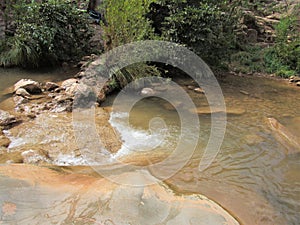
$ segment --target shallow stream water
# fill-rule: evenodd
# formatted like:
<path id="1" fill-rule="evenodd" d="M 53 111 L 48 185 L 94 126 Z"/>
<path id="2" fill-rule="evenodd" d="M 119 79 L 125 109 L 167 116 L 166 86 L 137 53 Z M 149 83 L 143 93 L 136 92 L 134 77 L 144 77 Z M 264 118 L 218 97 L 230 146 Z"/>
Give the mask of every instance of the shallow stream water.
<path id="1" fill-rule="evenodd" d="M 182 131 L 192 140 L 197 139 L 198 143 L 191 160 L 180 171 L 165 182 L 178 194 L 201 193 L 217 202 L 234 215 L 241 223 L 249 225 L 256 224 L 285 224 L 298 225 L 300 220 L 300 152 L 299 147 L 281 141 L 280 134 L 272 129 L 268 120 L 271 117 L 276 119 L 288 129 L 293 136 L 300 140 L 300 88 L 288 85 L 286 82 L 254 77 L 228 76 L 219 80 L 224 96 L 227 108 L 230 112 L 238 108 L 240 113 L 231 115 L 228 114 L 226 134 L 219 153 L 210 167 L 204 171 L 199 172 L 198 167 L 210 134 L 211 118 L 209 114 L 199 114 L 200 128 L 200 135 L 195 134 L 193 127 L 181 130 L 180 119 L 176 111 L 163 100 L 156 98 L 147 98 L 137 103 L 129 114 L 118 112 L 112 113 L 110 122 L 120 134 L 123 141 L 123 145 L 120 151 L 111 156 L 115 158 L 122 158 L 137 164 L 139 159 L 147 164 L 162 160 L 170 154 L 177 144 Z M 33 74 L 18 70 L 4 70 L 0 69 L 0 90 L 5 94 L 1 96 L 1 100 L 7 98 L 5 89 L 21 78 L 32 78 L 39 81 L 52 80 L 56 81 L 69 74 L 57 72 Z M 165 123 L 164 139 L 161 139 L 161 135 L 150 135 L 148 129 L 151 118 L 160 118 Z M 208 105 L 204 95 L 196 93 L 192 90 L 185 89 L 197 107 L 207 107 Z M 61 136 L 55 132 L 45 130 L 47 139 L 67 143 L 68 137 Z M 59 123 L 70 123 L 72 115 L 64 114 Z M 184 78 L 173 80 L 185 87 L 190 81 Z M 53 123 L 55 119 L 37 119 L 38 123 Z M 113 105 L 114 95 L 104 104 L 109 108 Z M 71 123 L 59 129 L 62 133 L 66 129 L 72 129 Z M 38 135 L 36 122 L 33 130 L 26 133 Z M 147 151 L 153 143 L 157 146 L 154 151 Z M 130 121 L 130 127 L 126 127 L 125 120 L 129 116 Z M 27 142 L 34 144 L 36 140 L 29 140 L 31 135 L 27 135 Z M 83 164 L 81 160 L 75 161 L 70 165 Z M 296 153 L 288 154 L 291 148 Z M 186 144 L 185 149 L 194 148 Z M 65 157 L 69 151 L 63 150 Z M 18 137 L 10 137 L 13 141 Z M 57 140 L 59 136 L 64 140 Z M 131 160 L 134 156 L 138 160 Z M 71 155 L 67 161 L 71 161 Z M 162 168 L 163 171 L 169 168 Z"/>

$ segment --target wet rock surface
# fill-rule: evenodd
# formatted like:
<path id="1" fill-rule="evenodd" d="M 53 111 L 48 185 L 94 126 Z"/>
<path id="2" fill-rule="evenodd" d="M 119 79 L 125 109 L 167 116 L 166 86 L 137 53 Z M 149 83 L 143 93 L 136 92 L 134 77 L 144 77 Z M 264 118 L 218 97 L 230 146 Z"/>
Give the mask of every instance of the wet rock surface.
<path id="1" fill-rule="evenodd" d="M 193 223 L 207 225 L 225 224 L 232 225 L 240 224 L 233 217 L 218 205 L 212 201 L 201 195 L 177 196 L 164 184 L 144 171 L 122 173 L 113 178 L 122 181 L 129 181 L 133 178 L 141 184 L 137 187 L 124 185 L 111 182 L 109 179 L 97 178 L 89 176 L 56 171 L 41 167 L 21 165 L 0 166 L 1 181 L 0 188 L 1 195 L 0 202 L 2 209 L 1 222 L 7 223 L 14 222 L 24 222 L 32 224 L 42 224 L 46 222 L 50 224 L 140 224 L 164 224 L 177 225 Z M 154 181 L 154 184 L 148 186 L 144 185 L 150 180 Z M 1 185 L 5 182 L 6 185 Z"/>

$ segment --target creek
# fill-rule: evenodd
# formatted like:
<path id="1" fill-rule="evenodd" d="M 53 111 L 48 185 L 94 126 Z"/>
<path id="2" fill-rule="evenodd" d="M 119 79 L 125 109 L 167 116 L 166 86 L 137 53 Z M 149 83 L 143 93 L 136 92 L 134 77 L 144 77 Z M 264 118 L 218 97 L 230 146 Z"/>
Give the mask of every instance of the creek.
<path id="1" fill-rule="evenodd" d="M 296 139 L 300 141 L 300 89 L 281 81 L 257 77 L 241 77 L 228 75 L 224 78 L 219 78 L 219 82 L 223 92 L 227 110 L 238 113 L 227 114 L 227 127 L 223 143 L 217 156 L 209 168 L 199 173 L 198 166 L 211 133 L 211 117 L 209 113 L 200 113 L 198 117 L 200 122 L 200 135 L 195 134 L 192 127 L 181 130 L 181 124 L 177 111 L 165 101 L 157 98 L 146 98 L 136 104 L 129 114 L 114 111 L 110 116 L 110 122 L 120 135 L 123 142 L 121 149 L 116 153 L 112 153 L 113 157 L 121 159 L 137 165 L 145 165 L 164 160 L 175 149 L 182 131 L 193 139 L 197 139 L 198 143 L 190 160 L 181 170 L 164 182 L 177 194 L 202 194 L 215 201 L 225 208 L 243 224 L 263 224 L 297 225 L 300 220 L 300 147 L 280 140 L 279 135 L 270 125 L 268 118 L 274 118 L 282 124 Z M 66 165 L 75 166 L 86 164 L 74 156 L 72 125 L 72 114 L 64 113 L 53 116 L 39 117 L 30 123 L 7 133 L 12 142 L 9 147 L 12 151 L 23 146 L 33 148 L 51 148 L 55 146 L 55 152 L 61 151 L 65 160 L 61 160 L 62 155 L 58 153 L 53 155 L 52 163 L 58 166 Z M 58 81 L 70 77 L 70 73 L 59 71 L 35 73 L 14 69 L 6 70 L 0 69 L 1 108 L 5 108 L 5 100 L 11 96 L 6 89 L 21 78 L 31 78 L 38 81 Z M 192 81 L 185 78 L 178 78 L 173 80 L 181 85 L 189 95 L 197 107 L 207 108 L 208 104 L 205 96 L 185 87 Z M 162 141 L 160 135 L 149 136 L 149 123 L 152 118 L 159 118 L 164 121 L 166 135 Z M 111 95 L 103 106 L 110 111 L 116 96 Z M 125 118 L 129 116 L 130 126 L 126 128 Z M 153 143 L 157 146 L 154 151 L 148 149 Z M 185 149 L 195 148 L 186 144 Z"/>

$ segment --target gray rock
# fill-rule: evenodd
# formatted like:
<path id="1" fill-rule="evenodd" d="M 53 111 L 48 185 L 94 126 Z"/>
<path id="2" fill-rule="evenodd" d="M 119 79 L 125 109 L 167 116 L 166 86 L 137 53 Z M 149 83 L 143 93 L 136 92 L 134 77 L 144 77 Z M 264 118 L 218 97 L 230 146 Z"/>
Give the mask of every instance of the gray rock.
<path id="1" fill-rule="evenodd" d="M 15 93 L 18 89 L 22 88 L 24 89 L 31 94 L 35 94 L 40 93 L 42 92 L 41 87 L 39 83 L 30 79 L 21 79 L 21 80 L 17 82 L 14 86 L 14 89 Z"/>

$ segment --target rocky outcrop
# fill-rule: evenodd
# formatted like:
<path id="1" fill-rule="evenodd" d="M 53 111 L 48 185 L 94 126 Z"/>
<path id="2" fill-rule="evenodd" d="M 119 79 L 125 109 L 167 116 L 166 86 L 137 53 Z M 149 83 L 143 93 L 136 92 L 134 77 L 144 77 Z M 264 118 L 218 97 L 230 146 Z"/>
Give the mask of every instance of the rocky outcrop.
<path id="1" fill-rule="evenodd" d="M 62 83 L 60 87 L 59 84 L 52 82 L 47 82 L 43 85 L 35 81 L 28 79 L 23 79 L 17 82 L 14 86 L 15 93 L 14 100 L 17 112 L 21 112 L 27 115 L 37 115 L 45 111 L 58 112 L 62 112 L 66 111 L 71 112 L 72 110 L 73 102 L 76 91 L 77 91 L 78 79 L 73 78 L 65 80 Z M 30 94 L 36 94 L 40 94 L 38 96 Z"/>

